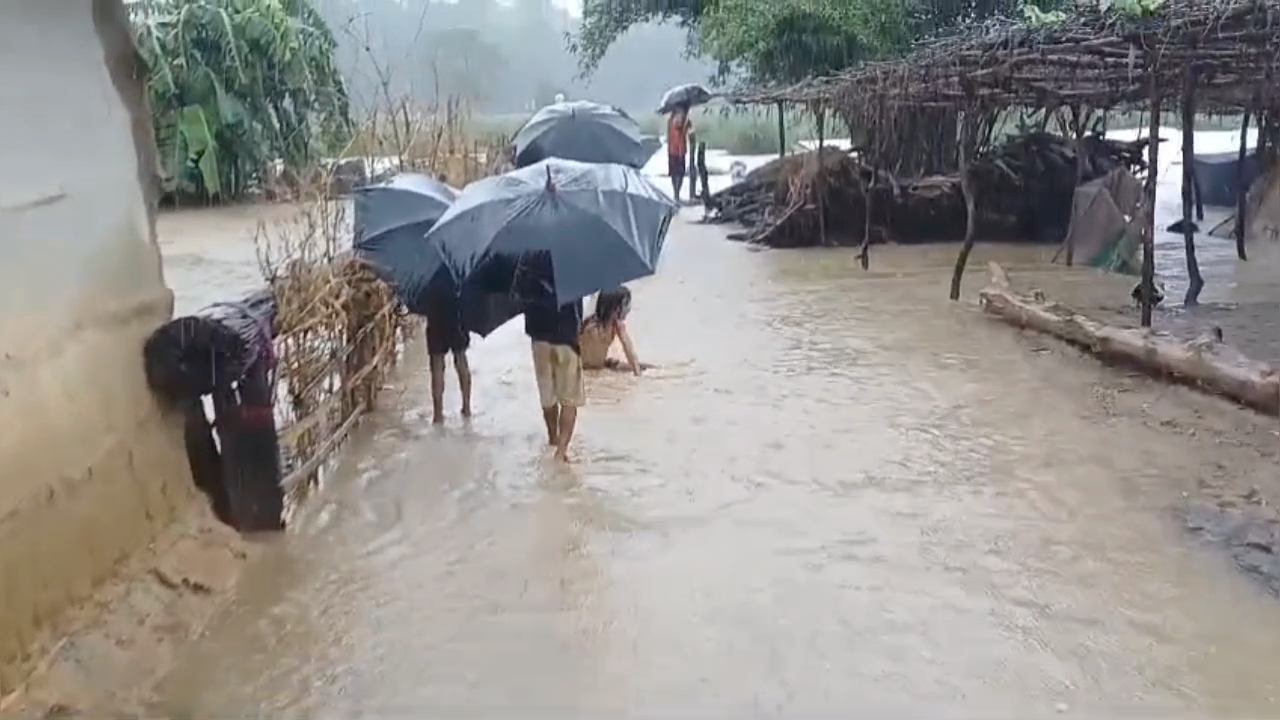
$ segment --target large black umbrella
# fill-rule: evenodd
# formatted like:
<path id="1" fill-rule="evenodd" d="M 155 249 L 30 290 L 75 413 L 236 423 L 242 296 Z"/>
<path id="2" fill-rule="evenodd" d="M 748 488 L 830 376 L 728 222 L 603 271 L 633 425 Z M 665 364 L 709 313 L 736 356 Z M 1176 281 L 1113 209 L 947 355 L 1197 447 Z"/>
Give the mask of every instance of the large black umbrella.
<path id="1" fill-rule="evenodd" d="M 653 154 L 652 146 L 645 143 L 639 125 L 621 109 L 587 101 L 572 101 L 549 105 L 539 110 L 518 130 L 513 139 L 516 167 L 524 167 L 549 158 L 557 158 L 593 163 L 615 163 L 641 169 Z"/>
<path id="2" fill-rule="evenodd" d="M 658 111 L 661 115 L 673 111 L 680 106 L 692 107 L 704 104 L 710 101 L 714 95 L 701 85 L 691 83 L 677 86 L 670 89 L 664 94 Z"/>
<path id="3" fill-rule="evenodd" d="M 438 249 L 462 291 L 464 321 L 481 306 L 496 321 L 491 304 L 507 299 L 529 302 L 547 299 L 559 305 L 654 273 L 676 205 L 637 170 L 617 164 L 595 164 L 553 159 L 469 184 L 426 237 Z M 468 329 L 485 334 L 477 322 Z"/>
<path id="4" fill-rule="evenodd" d="M 400 300 L 411 312 L 425 314 L 428 296 L 433 293 L 455 293 L 452 278 L 444 267 L 440 254 L 425 238 L 426 233 L 444 213 L 457 196 L 457 191 L 443 183 L 424 175 L 401 174 L 384 183 L 358 189 L 355 194 L 354 240 L 356 254 L 369 263 L 382 278 L 394 287 Z"/>

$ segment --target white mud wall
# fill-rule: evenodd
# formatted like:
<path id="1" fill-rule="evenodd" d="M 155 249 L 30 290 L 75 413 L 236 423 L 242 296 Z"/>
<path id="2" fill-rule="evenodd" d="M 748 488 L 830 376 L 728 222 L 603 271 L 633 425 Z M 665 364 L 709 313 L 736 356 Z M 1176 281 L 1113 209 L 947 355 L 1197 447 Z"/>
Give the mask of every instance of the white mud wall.
<path id="1" fill-rule="evenodd" d="M 0 698 L 38 663 L 37 647 L 69 608 L 86 598 L 124 562 L 193 505 L 196 498 L 181 443 L 181 422 L 163 417 L 145 387 L 140 352 L 147 334 L 171 316 L 173 298 L 164 282 L 154 230 L 154 147 L 145 111 L 139 68 L 121 0 L 3 0 L 0 4 Z"/>

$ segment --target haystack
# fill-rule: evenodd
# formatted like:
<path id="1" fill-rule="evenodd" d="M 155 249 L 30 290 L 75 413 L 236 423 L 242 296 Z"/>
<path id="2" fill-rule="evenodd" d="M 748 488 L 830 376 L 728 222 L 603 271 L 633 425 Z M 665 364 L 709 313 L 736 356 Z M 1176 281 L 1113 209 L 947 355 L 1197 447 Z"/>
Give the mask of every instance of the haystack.
<path id="1" fill-rule="evenodd" d="M 871 242 L 890 241 L 905 243 L 959 240 L 965 236 L 967 214 L 959 174 L 938 175 L 902 180 L 883 170 L 876 173 L 851 152 L 826 147 L 820 151 L 782 157 L 754 170 L 742 181 L 710 197 L 711 221 L 740 223 L 748 229 L 731 237 L 774 247 L 801 247 L 819 244 L 819 207 L 823 211 L 828 239 L 832 244 L 860 244 L 870 229 Z M 1038 242 L 1059 242 L 1067 235 L 1078 171 L 1074 144 L 1053 134 L 1034 132 L 1012 137 L 973 164 L 979 235 L 986 238 Z M 1120 169 L 1130 173 L 1144 169 L 1142 154 L 1146 141 L 1127 143 L 1091 136 L 1079 143 L 1085 154 L 1083 172 L 1086 182 Z M 871 193 L 871 223 L 866 222 L 868 186 Z M 815 196 L 821 186 L 823 203 Z"/>

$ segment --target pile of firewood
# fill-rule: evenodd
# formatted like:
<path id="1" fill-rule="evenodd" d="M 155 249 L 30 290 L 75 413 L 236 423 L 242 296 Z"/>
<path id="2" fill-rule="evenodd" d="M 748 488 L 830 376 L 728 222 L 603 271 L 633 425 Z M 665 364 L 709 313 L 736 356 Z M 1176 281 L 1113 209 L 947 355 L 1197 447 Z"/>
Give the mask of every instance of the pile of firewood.
<path id="1" fill-rule="evenodd" d="M 906 243 L 960 240 L 965 234 L 966 212 L 958 173 L 902 180 L 882 170 L 875 174 L 851 152 L 826 148 L 777 159 L 753 171 L 742 181 L 711 196 L 708 202 L 709 221 L 737 223 L 746 229 L 729 237 L 775 247 L 802 247 L 820 244 L 819 207 L 823 214 L 827 243 L 837 245 L 860 245 L 869 227 L 872 242 L 887 241 Z M 1069 223 L 1073 194 L 1078 179 L 1074 143 L 1052 134 L 1037 132 L 1012 137 L 975 160 L 972 167 L 980 238 L 1056 243 L 1064 237 Z M 1135 173 L 1145 172 L 1144 141 L 1122 142 L 1089 135 L 1083 141 L 1085 182 L 1121 167 Z M 871 194 L 871 222 L 866 219 L 868 187 Z"/>

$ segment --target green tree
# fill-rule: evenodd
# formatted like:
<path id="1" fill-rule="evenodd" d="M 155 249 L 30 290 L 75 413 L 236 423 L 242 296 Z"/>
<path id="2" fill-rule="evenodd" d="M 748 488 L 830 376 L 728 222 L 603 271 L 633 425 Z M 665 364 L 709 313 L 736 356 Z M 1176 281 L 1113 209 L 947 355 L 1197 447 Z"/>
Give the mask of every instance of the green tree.
<path id="1" fill-rule="evenodd" d="M 131 6 L 138 47 L 149 69 L 147 85 L 166 193 L 218 199 L 233 198 L 244 193 L 269 163 L 280 159 L 289 169 L 302 169 L 345 142 L 351 130 L 346 88 L 334 65 L 335 39 L 307 0 L 143 0 Z"/>
<path id="2" fill-rule="evenodd" d="M 909 16 L 902 0 L 865 0 L 857 5 L 844 0 L 718 0 L 716 6 L 700 16 L 698 28 L 701 49 L 721 63 L 722 75 L 734 70 L 742 70 L 755 82 L 796 82 L 808 77 L 831 74 L 863 61 L 898 53 L 910 44 L 911 38 Z"/>
<path id="3" fill-rule="evenodd" d="M 963 24 L 997 15 L 1016 16 L 1021 7 L 1019 0 L 729 0 L 585 0 L 581 30 L 569 40 L 584 73 L 592 73 L 612 44 L 633 26 L 648 22 L 676 20 L 690 31 L 692 50 L 707 54 L 721 65 L 721 74 L 735 68 L 746 71 L 752 81 L 761 82 L 795 80 L 834 72 L 866 59 L 893 56 L 907 51 L 915 39 L 950 31 Z M 1065 0 L 1047 0 L 1055 7 Z"/>

